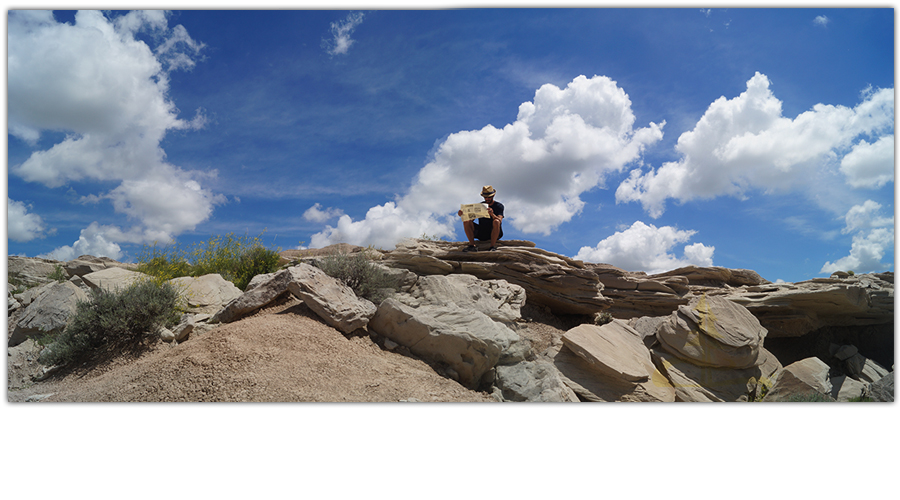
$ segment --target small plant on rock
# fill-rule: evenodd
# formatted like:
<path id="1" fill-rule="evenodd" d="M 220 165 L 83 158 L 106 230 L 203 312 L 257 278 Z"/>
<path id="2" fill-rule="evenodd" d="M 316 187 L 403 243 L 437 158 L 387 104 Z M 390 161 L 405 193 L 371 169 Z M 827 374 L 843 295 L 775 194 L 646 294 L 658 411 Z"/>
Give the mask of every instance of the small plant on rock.
<path id="1" fill-rule="evenodd" d="M 171 284 L 152 280 L 141 280 L 124 289 L 115 291 L 93 290 L 88 300 L 77 303 L 75 314 L 68 326 L 40 355 L 39 360 L 44 365 L 76 365 L 80 363 L 100 361 L 129 351 L 133 352 L 157 339 L 160 328 L 174 326 L 180 317 L 178 292 Z"/>
<path id="2" fill-rule="evenodd" d="M 54 269 L 54 271 L 47 277 L 58 282 L 63 282 L 69 279 L 68 275 L 61 265 L 57 264 Z"/>
<path id="3" fill-rule="evenodd" d="M 339 280 L 352 289 L 358 297 L 364 298 L 378 305 L 398 288 L 398 282 L 397 278 L 373 263 L 361 252 L 353 254 L 337 253 L 315 260 L 313 264 L 321 269 L 330 276 Z"/>

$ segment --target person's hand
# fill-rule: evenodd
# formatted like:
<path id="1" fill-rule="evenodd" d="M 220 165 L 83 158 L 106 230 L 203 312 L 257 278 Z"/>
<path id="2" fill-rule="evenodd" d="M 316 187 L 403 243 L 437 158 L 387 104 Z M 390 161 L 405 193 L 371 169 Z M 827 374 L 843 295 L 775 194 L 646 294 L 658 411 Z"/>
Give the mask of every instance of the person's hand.
<path id="1" fill-rule="evenodd" d="M 492 218 L 493 220 L 494 216 L 494 213 L 492 209 L 493 208 L 488 208 L 488 213 L 491 219 Z"/>
<path id="2" fill-rule="evenodd" d="M 460 209 L 458 212 L 458 216 L 460 216 L 460 218 L 463 214 L 463 211 Z"/>

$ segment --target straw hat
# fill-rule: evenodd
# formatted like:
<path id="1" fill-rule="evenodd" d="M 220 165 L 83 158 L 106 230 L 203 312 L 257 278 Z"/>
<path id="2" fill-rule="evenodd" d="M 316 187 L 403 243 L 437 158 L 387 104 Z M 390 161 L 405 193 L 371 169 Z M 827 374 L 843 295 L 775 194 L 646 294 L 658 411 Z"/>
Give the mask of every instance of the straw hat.
<path id="1" fill-rule="evenodd" d="M 495 195 L 496 191 L 491 185 L 487 185 L 483 187 L 481 194 L 482 197 L 491 197 Z"/>

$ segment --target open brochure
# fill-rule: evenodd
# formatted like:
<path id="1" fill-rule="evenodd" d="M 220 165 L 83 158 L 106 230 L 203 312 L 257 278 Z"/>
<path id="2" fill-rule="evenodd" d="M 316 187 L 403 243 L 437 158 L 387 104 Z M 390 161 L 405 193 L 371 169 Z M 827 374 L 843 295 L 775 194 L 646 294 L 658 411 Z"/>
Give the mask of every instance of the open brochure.
<path id="1" fill-rule="evenodd" d="M 486 218 L 490 217 L 489 215 L 487 206 L 481 203 L 476 203 L 472 204 L 461 204 L 462 216 L 462 221 L 469 221 L 478 218 Z"/>

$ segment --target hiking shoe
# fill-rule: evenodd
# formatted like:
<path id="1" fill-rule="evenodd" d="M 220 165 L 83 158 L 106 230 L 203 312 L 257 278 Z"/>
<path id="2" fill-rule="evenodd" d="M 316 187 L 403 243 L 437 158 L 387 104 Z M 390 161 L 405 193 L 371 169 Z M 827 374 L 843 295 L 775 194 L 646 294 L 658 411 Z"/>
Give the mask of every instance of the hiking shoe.
<path id="1" fill-rule="evenodd" d="M 489 251 L 495 251 L 499 250 L 495 247 L 493 246 L 489 248 Z"/>
<path id="2" fill-rule="evenodd" d="M 477 252 L 477 248 L 473 245 L 471 245 L 462 250 L 464 251 L 462 252 Z"/>

